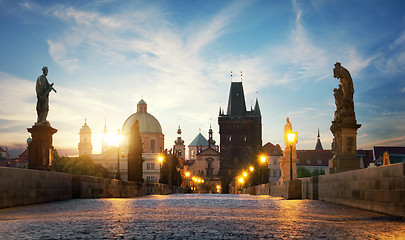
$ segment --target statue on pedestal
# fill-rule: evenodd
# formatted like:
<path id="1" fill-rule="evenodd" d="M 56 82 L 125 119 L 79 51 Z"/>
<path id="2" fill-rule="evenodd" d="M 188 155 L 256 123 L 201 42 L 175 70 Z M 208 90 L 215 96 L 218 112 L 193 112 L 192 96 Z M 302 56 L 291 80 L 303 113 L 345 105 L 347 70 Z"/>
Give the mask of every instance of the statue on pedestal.
<path id="1" fill-rule="evenodd" d="M 48 73 L 48 67 L 42 67 L 43 74 L 37 78 L 36 83 L 37 105 L 36 104 L 37 117 L 37 121 L 32 128 L 27 129 L 31 134 L 32 141 L 30 141 L 28 149 L 28 168 L 31 169 L 46 170 L 50 170 L 52 165 L 53 155 L 54 149 L 52 145 L 52 135 L 56 133 L 57 129 L 52 128 L 49 123 L 46 119 L 48 114 L 49 108 L 49 94 L 51 90 L 56 91 L 53 87 L 53 82 L 51 85 L 48 81 L 46 77 Z"/>
<path id="2" fill-rule="evenodd" d="M 335 99 L 336 109 L 330 129 L 334 137 L 333 139 L 332 146 L 333 158 L 329 162 L 329 168 L 327 173 L 334 173 L 356 169 L 360 168 L 360 161 L 357 157 L 357 130 L 362 125 L 357 123 L 355 115 L 353 98 L 354 92 L 353 81 L 349 71 L 338 62 L 334 65 L 333 74 L 334 77 L 340 80 L 339 86 L 333 90 Z"/>
<path id="3" fill-rule="evenodd" d="M 143 175 L 143 169 L 142 165 L 144 160 L 142 156 L 143 151 L 142 140 L 139 130 L 139 123 L 137 119 L 131 128 L 129 139 L 128 154 L 127 162 L 128 160 L 128 181 L 144 182 Z"/>
<path id="4" fill-rule="evenodd" d="M 48 68 L 46 67 L 42 67 L 43 74 L 37 78 L 36 85 L 37 102 L 36 109 L 38 118 L 37 119 L 37 125 L 45 124 L 49 125 L 49 123 L 46 119 L 48 114 L 49 108 L 49 93 L 53 90 L 56 94 L 56 90 L 53 87 L 54 83 L 50 84 L 47 79 L 46 77 L 48 73 Z"/>
<path id="5" fill-rule="evenodd" d="M 353 120 L 355 119 L 354 105 L 353 98 L 354 91 L 353 82 L 350 74 L 348 70 L 342 66 L 338 61 L 333 69 L 334 77 L 340 80 L 339 87 L 334 89 L 335 104 L 337 108 L 335 112 L 335 117 L 334 121 L 339 122 L 346 118 Z"/>
<path id="6" fill-rule="evenodd" d="M 283 152 L 283 156 L 279 159 L 280 168 L 281 172 L 281 176 L 280 181 L 283 181 L 290 180 L 290 167 L 291 163 L 290 162 L 292 157 L 292 165 L 293 179 L 296 179 L 297 176 L 296 171 L 296 162 L 298 161 L 297 156 L 296 149 L 296 145 L 298 142 L 298 136 L 297 132 L 293 132 L 292 127 L 292 125 L 289 119 L 289 118 L 286 119 L 287 123 L 285 125 L 284 130 L 284 134 L 285 146 L 286 146 Z M 290 143 L 288 140 L 288 134 L 292 134 L 291 133 L 295 134 L 294 142 Z M 290 150 L 290 146 L 292 150 L 291 152 Z"/>

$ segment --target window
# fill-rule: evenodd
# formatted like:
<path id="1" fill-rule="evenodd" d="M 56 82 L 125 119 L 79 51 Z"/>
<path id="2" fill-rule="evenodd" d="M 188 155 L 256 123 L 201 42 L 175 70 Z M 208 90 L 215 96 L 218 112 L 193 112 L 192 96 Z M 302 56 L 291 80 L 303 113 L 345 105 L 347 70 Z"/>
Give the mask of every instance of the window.
<path id="1" fill-rule="evenodd" d="M 146 182 L 153 182 L 151 183 L 155 182 L 155 176 L 146 176 Z"/>
<path id="2" fill-rule="evenodd" d="M 151 148 L 150 146 L 152 152 L 155 151 L 156 145 L 156 140 L 154 139 L 152 139 L 150 143 L 151 144 Z"/>
<path id="3" fill-rule="evenodd" d="M 147 163 L 146 165 L 146 169 L 151 170 L 149 169 L 154 169 L 154 163 Z"/>

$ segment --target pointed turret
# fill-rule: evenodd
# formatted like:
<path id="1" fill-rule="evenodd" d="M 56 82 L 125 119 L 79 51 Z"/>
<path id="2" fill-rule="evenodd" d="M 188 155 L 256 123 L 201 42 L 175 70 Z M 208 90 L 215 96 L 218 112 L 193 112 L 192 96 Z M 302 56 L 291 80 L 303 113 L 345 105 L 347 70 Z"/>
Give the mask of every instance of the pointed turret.
<path id="1" fill-rule="evenodd" d="M 256 100 L 254 110 L 255 115 L 261 115 L 260 109 L 257 97 Z"/>
<path id="2" fill-rule="evenodd" d="M 317 144 L 316 142 L 316 145 L 315 150 L 323 150 L 323 149 L 320 139 L 320 133 L 318 128 Z"/>

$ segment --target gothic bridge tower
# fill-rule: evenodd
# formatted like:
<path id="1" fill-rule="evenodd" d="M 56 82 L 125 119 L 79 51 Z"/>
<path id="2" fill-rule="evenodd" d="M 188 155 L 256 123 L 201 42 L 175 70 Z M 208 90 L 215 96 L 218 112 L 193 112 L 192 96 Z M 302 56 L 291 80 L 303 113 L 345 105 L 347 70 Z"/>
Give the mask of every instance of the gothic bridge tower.
<path id="1" fill-rule="evenodd" d="M 246 110 L 245 98 L 243 89 L 242 82 L 232 82 L 230 90 L 227 110 L 226 114 L 220 109 L 219 117 L 218 117 L 220 140 L 220 172 L 222 183 L 222 193 L 229 193 L 229 184 L 234 177 L 243 169 L 247 169 L 257 158 L 262 145 L 262 131 L 261 114 L 257 98 L 256 100 L 254 108 L 249 111 Z"/>

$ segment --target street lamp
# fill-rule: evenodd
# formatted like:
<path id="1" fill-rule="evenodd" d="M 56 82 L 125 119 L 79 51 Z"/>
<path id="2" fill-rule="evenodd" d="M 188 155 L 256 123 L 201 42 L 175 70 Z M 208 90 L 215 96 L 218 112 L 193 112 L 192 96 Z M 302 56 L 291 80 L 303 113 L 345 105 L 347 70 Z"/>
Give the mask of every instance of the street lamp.
<path id="1" fill-rule="evenodd" d="M 190 172 L 186 171 L 188 172 L 185 172 L 186 180 L 186 187 L 188 191 L 188 189 L 190 184 L 189 183 Z"/>
<path id="2" fill-rule="evenodd" d="M 161 169 L 163 161 L 163 157 L 164 156 L 160 155 L 158 157 L 159 167 L 160 165 L 159 174 L 160 174 L 159 177 L 159 182 L 162 183 L 162 173 Z"/>
<path id="3" fill-rule="evenodd" d="M 120 167 L 120 158 L 119 160 L 120 154 L 119 145 L 120 145 L 122 138 L 122 137 L 118 128 L 117 135 L 113 137 L 113 144 L 116 146 L 117 150 L 117 170 L 116 174 L 115 179 L 120 180 L 121 180 Z"/>
<path id="4" fill-rule="evenodd" d="M 266 162 L 266 157 L 263 155 L 261 155 L 260 158 L 260 164 L 265 164 Z M 263 175 L 263 168 L 262 166 L 259 172 L 260 177 L 261 175 L 261 185 L 264 181 L 263 180 L 264 175 L 263 177 L 264 173 Z"/>
<path id="5" fill-rule="evenodd" d="M 295 141 L 295 133 L 288 133 L 287 135 L 289 146 L 290 144 L 290 181 L 294 180 L 293 179 L 292 161 L 292 148 L 293 144 Z"/>

